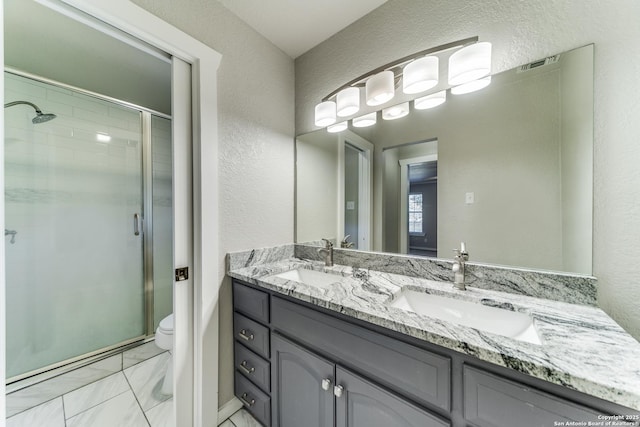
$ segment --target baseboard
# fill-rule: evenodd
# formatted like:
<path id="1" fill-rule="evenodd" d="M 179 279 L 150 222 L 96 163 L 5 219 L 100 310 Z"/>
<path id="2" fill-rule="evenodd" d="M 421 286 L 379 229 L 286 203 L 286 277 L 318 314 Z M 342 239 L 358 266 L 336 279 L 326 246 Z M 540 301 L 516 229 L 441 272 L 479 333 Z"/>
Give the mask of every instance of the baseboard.
<path id="1" fill-rule="evenodd" d="M 241 401 L 234 396 L 232 399 L 220 407 L 218 413 L 218 425 L 222 424 L 225 421 L 230 417 L 236 412 L 241 409 L 243 405 Z"/>

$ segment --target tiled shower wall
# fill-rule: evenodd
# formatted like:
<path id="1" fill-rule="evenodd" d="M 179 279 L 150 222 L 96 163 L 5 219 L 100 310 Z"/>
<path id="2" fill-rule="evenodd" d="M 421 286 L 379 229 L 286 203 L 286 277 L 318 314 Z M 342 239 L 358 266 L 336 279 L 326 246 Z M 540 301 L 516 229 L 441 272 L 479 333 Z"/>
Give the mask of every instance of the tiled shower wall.
<path id="1" fill-rule="evenodd" d="M 141 121 L 139 112 L 116 104 L 44 83 L 5 73 L 5 101 L 24 100 L 37 104 L 45 113 L 55 113 L 58 117 L 52 121 L 36 125 L 30 123 L 35 111 L 30 107 L 22 105 L 5 109 L 5 228 L 17 231 L 13 243 L 5 236 L 7 291 L 7 378 L 12 376 L 132 338 L 143 335 L 142 238 L 133 234 L 133 213 L 142 213 L 141 148 Z M 158 182 L 154 184 L 160 205 L 153 224 L 166 234 L 155 240 L 169 242 L 169 248 L 157 248 L 158 258 L 155 270 L 169 273 L 164 283 L 158 283 L 155 317 L 160 318 L 171 311 L 171 244 L 171 196 L 170 121 L 158 118 L 154 123 L 159 135 L 156 153 Z M 97 141 L 97 134 L 110 135 L 110 142 Z"/>

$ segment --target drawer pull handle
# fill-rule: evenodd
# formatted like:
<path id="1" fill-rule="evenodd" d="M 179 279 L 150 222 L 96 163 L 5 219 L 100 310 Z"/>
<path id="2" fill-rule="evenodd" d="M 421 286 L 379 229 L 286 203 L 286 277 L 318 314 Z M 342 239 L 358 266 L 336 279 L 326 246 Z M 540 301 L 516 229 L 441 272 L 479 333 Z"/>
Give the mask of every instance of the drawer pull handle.
<path id="1" fill-rule="evenodd" d="M 240 398 L 241 399 L 243 403 L 250 407 L 252 407 L 255 403 L 255 399 L 248 400 L 249 398 L 248 392 L 247 394 L 246 392 L 242 394 Z"/>
<path id="2" fill-rule="evenodd" d="M 342 397 L 344 391 L 344 387 L 340 385 L 334 387 L 334 395 L 339 398 Z"/>
<path id="3" fill-rule="evenodd" d="M 331 384 L 331 380 L 329 379 L 323 379 L 321 383 L 321 386 L 323 390 L 328 391 L 330 388 Z"/>
<path id="4" fill-rule="evenodd" d="M 243 360 L 240 365 L 240 369 L 246 373 L 247 374 L 252 374 L 255 370 L 255 368 L 253 367 L 249 367 L 247 361 L 245 360 Z"/>
<path id="5" fill-rule="evenodd" d="M 249 334 L 246 329 L 242 329 L 239 333 L 239 337 L 247 341 L 250 341 L 254 339 L 254 334 L 249 332 Z"/>

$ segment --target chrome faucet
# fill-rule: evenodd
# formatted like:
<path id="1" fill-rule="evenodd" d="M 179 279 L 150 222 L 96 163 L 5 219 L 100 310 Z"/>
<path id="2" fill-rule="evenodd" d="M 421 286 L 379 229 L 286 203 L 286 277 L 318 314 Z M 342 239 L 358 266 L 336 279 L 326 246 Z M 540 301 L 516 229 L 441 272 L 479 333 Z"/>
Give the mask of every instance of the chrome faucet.
<path id="1" fill-rule="evenodd" d="M 354 247 L 354 242 L 349 242 L 348 240 L 350 236 L 351 235 L 346 235 L 342 240 L 340 244 L 340 247 L 343 248 L 350 248 Z"/>
<path id="2" fill-rule="evenodd" d="M 455 254 L 452 269 L 454 273 L 454 288 L 461 290 L 466 290 L 465 279 L 465 262 L 469 260 L 469 255 L 466 250 L 466 246 L 464 242 L 461 242 L 460 249 L 455 249 L 453 250 Z"/>
<path id="3" fill-rule="evenodd" d="M 324 239 L 321 240 L 325 242 L 325 247 L 318 250 L 318 254 L 322 256 L 324 256 L 325 262 L 325 266 L 333 266 L 333 243 L 327 239 L 322 238 Z"/>

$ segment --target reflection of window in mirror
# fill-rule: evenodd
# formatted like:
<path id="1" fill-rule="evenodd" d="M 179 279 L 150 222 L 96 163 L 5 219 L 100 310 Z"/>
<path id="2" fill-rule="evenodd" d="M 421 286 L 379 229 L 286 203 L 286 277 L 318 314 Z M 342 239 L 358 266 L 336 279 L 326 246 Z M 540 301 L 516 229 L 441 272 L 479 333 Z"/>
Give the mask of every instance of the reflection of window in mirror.
<path id="1" fill-rule="evenodd" d="M 410 234 L 417 234 L 421 235 L 423 232 L 423 224 L 422 220 L 423 210 L 423 202 L 421 193 L 411 193 L 408 200 L 409 202 L 409 206 L 408 210 L 409 216 L 409 230 Z"/>

